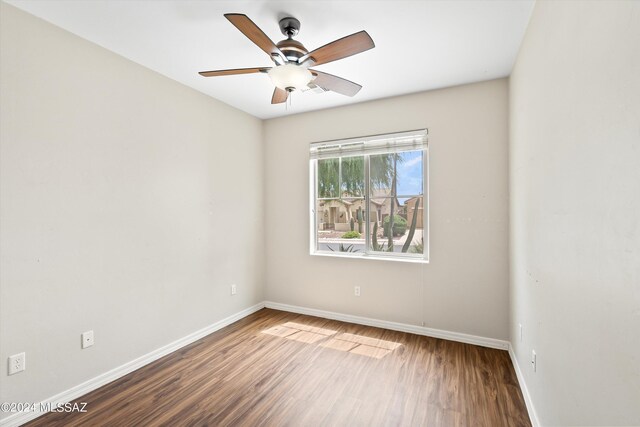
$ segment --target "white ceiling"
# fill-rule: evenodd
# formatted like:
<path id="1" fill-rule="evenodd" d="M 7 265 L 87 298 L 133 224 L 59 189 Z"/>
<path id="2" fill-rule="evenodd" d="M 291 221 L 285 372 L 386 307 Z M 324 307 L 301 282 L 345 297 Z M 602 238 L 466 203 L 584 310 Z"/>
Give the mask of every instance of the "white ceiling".
<path id="1" fill-rule="evenodd" d="M 291 1 L 256 0 L 252 1 L 134 0 L 121 1 L 105 0 L 80 1 L 74 0 L 5 0 L 11 4 L 177 81 L 260 118 L 269 118 L 415 92 L 509 76 L 534 5 L 534 0 L 406 1 L 393 0 Z M 353 99 L 334 93 L 293 93 L 291 107 L 270 104 L 273 87 L 267 75 L 259 74 L 205 78 L 198 75 L 198 71 L 219 69 L 270 66 L 272 62 L 267 55 L 250 41 L 222 16 L 225 12 L 247 14 L 275 43 L 284 38 L 278 28 L 279 18 L 292 15 L 301 21 L 301 30 L 297 37 L 310 51 L 331 41 L 364 29 L 370 34 L 377 46 L 372 50 L 315 68 L 360 83 L 364 87 Z"/>

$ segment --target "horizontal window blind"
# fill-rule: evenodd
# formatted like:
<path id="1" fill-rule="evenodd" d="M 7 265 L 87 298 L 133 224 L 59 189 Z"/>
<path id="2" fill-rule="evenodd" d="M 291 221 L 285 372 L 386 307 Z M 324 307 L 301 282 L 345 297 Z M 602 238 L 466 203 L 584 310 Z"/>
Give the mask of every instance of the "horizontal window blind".
<path id="1" fill-rule="evenodd" d="M 364 155 L 372 155 L 426 149 L 428 144 L 427 136 L 428 132 L 427 128 L 421 130 L 349 139 L 312 143 L 310 146 L 310 159 L 321 159 L 342 157 Z"/>

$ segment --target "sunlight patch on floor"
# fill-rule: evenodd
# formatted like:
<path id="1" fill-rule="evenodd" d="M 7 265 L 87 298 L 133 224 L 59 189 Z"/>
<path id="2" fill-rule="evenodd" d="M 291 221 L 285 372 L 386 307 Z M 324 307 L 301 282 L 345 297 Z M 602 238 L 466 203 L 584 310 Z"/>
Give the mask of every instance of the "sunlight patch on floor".
<path id="1" fill-rule="evenodd" d="M 342 333 L 336 336 L 337 331 L 328 329 L 311 326 L 294 322 L 286 322 L 286 323 L 263 330 L 262 333 L 309 344 L 317 343 L 323 340 L 326 340 L 318 344 L 322 347 L 378 359 L 382 359 L 390 353 L 401 346 L 400 343 L 389 341 L 348 333 Z"/>
<path id="2" fill-rule="evenodd" d="M 292 334 L 299 332 L 301 330 L 285 327 L 282 325 L 278 325 L 271 328 L 262 331 L 262 333 L 272 335 L 274 336 L 285 337 Z"/>
<path id="3" fill-rule="evenodd" d="M 402 345 L 398 343 L 354 334 L 344 333 L 335 337 L 320 344 L 320 346 L 333 349 L 380 359 L 384 357 Z"/>
<path id="4" fill-rule="evenodd" d="M 304 331 L 315 333 L 327 336 L 333 335 L 337 333 L 337 331 L 323 328 L 315 327 L 298 323 L 292 322 L 288 322 L 283 324 L 284 328 L 285 327 L 297 329 Z"/>

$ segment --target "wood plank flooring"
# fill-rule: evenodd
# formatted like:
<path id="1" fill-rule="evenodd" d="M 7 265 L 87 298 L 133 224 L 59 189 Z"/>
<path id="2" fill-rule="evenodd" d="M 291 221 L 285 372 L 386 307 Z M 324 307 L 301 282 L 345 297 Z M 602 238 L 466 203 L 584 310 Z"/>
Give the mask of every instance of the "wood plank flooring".
<path id="1" fill-rule="evenodd" d="M 87 413 L 49 413 L 31 422 L 29 426 L 365 426 L 530 426 L 529 419 L 508 352 L 449 341 L 267 309 L 264 309 L 80 398 L 77 402 L 87 402 Z"/>

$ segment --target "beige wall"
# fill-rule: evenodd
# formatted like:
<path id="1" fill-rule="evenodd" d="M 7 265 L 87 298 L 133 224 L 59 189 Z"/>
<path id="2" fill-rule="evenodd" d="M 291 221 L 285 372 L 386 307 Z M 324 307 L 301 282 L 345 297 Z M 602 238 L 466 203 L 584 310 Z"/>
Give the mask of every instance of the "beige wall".
<path id="1" fill-rule="evenodd" d="M 508 251 L 507 80 L 497 80 L 269 120 L 264 124 L 266 168 L 266 231 L 267 299 L 277 302 L 418 325 L 423 321 L 429 327 L 501 339 L 508 337 Z M 315 256 L 309 255 L 309 144 L 318 141 L 416 129 L 429 127 L 430 161 L 430 195 L 431 261 L 428 265 Z M 353 287 L 356 282 L 362 286 L 362 297 L 354 297 Z"/>
<path id="2" fill-rule="evenodd" d="M 510 81 L 511 311 L 511 340 L 542 425 L 640 425 L 640 2 L 587 2 L 538 1 Z M 533 372 L 529 364 L 532 348 L 537 352 L 537 372 Z M 519 338 L 518 323 L 523 324 L 523 340 Z"/>
<path id="3" fill-rule="evenodd" d="M 1 27 L 0 226 L 0 402 L 38 402 L 233 314 L 262 300 L 263 241 L 262 236 L 262 122 L 0 2 Z M 26 350 L 27 371 L 7 377 L 6 357 Z M 97 344 L 88 350 L 80 350 L 80 333 L 93 328 Z M 230 297 L 229 283 L 238 284 L 238 295 Z"/>

